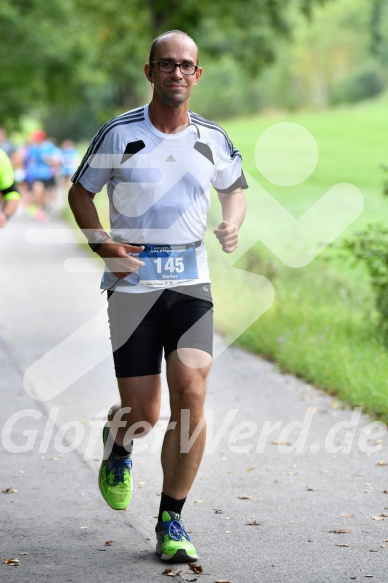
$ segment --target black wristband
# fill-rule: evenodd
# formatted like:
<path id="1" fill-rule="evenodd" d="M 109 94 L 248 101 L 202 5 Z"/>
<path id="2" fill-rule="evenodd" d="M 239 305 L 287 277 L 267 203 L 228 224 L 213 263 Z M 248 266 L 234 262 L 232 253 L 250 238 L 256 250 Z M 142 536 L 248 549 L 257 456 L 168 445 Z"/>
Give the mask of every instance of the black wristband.
<path id="1" fill-rule="evenodd" d="M 106 233 L 102 233 L 98 231 L 96 231 L 96 232 L 92 234 L 91 238 L 89 239 L 88 244 L 92 251 L 97 252 L 101 246 L 106 240 L 110 239 L 110 236 Z"/>

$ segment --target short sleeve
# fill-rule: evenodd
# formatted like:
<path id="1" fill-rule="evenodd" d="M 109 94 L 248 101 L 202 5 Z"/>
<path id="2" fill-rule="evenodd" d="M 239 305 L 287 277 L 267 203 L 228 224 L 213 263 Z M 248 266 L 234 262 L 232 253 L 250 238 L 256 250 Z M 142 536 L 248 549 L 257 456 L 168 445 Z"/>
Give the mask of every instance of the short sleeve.
<path id="1" fill-rule="evenodd" d="M 90 142 L 89 147 L 78 168 L 71 179 L 73 183 L 81 183 L 84 188 L 89 191 L 95 193 L 100 192 L 110 179 L 114 162 L 115 154 L 117 150 L 117 137 L 113 129 L 108 129 L 104 125 Z"/>
<path id="2" fill-rule="evenodd" d="M 218 192 L 225 193 L 229 193 L 239 188 L 246 189 L 248 186 L 242 168 L 242 158 L 240 152 L 236 149 L 234 147 L 231 141 L 224 135 L 222 142 L 219 148 L 216 165 L 216 170 L 212 180 L 212 185 Z"/>

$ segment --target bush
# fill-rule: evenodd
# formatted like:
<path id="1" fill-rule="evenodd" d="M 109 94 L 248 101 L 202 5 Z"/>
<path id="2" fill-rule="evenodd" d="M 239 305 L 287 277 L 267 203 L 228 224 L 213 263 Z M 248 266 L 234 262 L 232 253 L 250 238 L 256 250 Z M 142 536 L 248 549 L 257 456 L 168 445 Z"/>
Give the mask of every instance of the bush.
<path id="1" fill-rule="evenodd" d="M 378 312 L 381 326 L 385 341 L 388 341 L 388 227 L 376 224 L 371 224 L 363 231 L 357 233 L 352 237 L 347 239 L 343 242 L 341 247 L 345 250 L 350 252 L 356 260 L 362 261 L 365 265 L 370 276 L 372 288 L 375 294 L 375 305 Z"/>
<path id="2" fill-rule="evenodd" d="M 375 222 L 375 224 L 371 224 L 364 230 L 356 233 L 343 241 L 340 248 L 350 253 L 356 261 L 362 261 L 366 268 L 370 277 L 372 289 L 375 295 L 375 306 L 379 316 L 379 321 L 383 335 L 384 343 L 388 344 L 388 227 Z M 382 192 L 384 197 L 388 197 L 388 165 L 380 165 L 385 174 Z"/>
<path id="3" fill-rule="evenodd" d="M 329 98 L 331 104 L 335 105 L 343 103 L 354 103 L 375 97 L 383 91 L 385 86 L 385 82 L 383 74 L 379 68 L 372 64 L 365 67 L 346 79 L 339 82 L 332 87 Z"/>

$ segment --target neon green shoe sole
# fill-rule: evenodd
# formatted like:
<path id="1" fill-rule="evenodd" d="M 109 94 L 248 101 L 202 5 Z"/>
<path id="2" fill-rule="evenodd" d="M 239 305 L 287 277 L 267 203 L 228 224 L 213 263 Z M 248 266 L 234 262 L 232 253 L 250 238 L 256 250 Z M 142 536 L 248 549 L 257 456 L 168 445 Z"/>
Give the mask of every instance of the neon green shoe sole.
<path id="1" fill-rule="evenodd" d="M 111 452 L 107 458 L 102 460 L 99 473 L 99 488 L 102 495 L 105 500 L 110 507 L 116 510 L 125 510 L 130 502 L 133 488 L 131 471 L 132 467 L 132 460 L 130 456 L 126 457 L 120 457 Z M 104 449 L 108 438 L 109 427 L 105 426 L 103 430 L 103 437 Z"/>
<path id="2" fill-rule="evenodd" d="M 160 556 L 161 560 L 174 563 L 179 563 L 194 562 L 198 560 L 197 552 L 188 535 L 185 531 L 179 515 L 171 511 L 164 511 L 162 515 L 162 521 L 158 522 L 155 529 L 157 538 L 156 553 Z"/>

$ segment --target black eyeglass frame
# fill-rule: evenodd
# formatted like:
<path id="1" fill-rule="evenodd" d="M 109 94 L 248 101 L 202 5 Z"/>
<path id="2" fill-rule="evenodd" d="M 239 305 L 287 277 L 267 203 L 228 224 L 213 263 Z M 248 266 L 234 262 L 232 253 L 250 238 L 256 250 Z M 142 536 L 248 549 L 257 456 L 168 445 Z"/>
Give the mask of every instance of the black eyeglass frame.
<path id="1" fill-rule="evenodd" d="M 172 73 L 175 71 L 176 67 L 179 67 L 181 74 L 185 76 L 191 76 L 195 74 L 199 67 L 200 66 L 190 63 L 175 63 L 172 61 L 170 62 L 173 67 L 170 71 L 162 71 L 160 67 L 160 64 L 164 62 L 164 63 L 169 62 L 166 58 L 161 60 L 155 61 L 150 61 L 149 65 L 150 64 L 158 64 L 159 69 L 161 72 L 168 73 Z M 185 73 L 181 70 L 182 65 L 190 66 L 194 67 L 194 72 L 192 73 Z"/>

